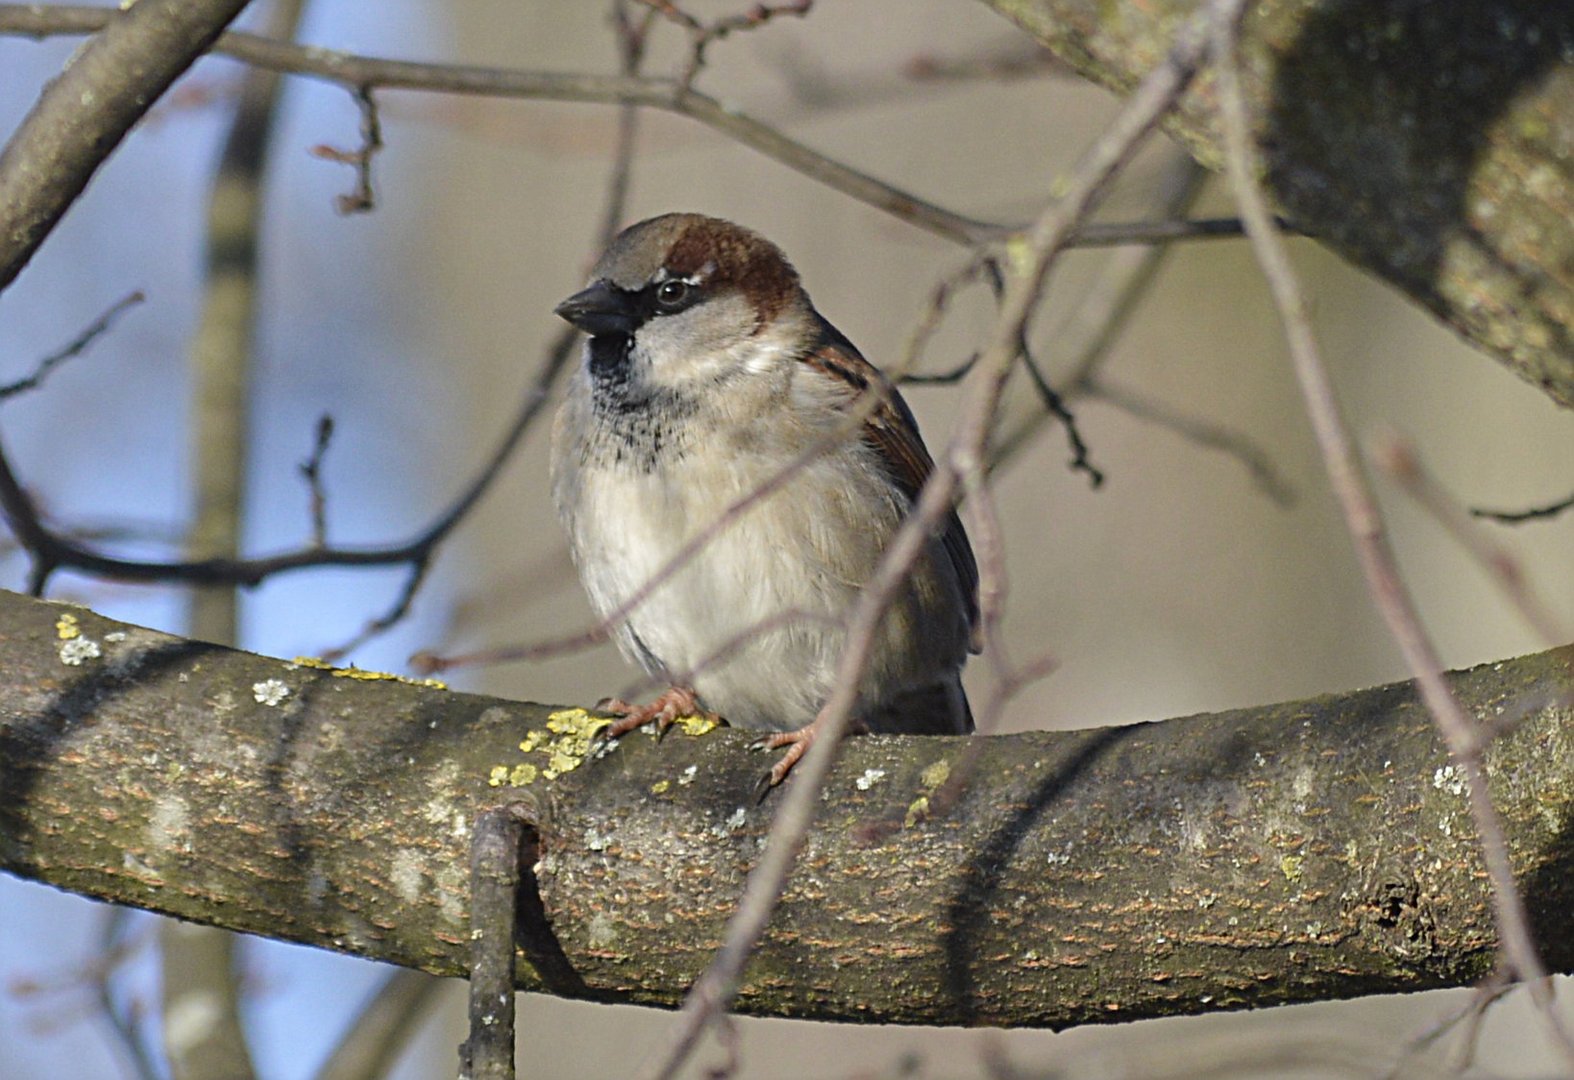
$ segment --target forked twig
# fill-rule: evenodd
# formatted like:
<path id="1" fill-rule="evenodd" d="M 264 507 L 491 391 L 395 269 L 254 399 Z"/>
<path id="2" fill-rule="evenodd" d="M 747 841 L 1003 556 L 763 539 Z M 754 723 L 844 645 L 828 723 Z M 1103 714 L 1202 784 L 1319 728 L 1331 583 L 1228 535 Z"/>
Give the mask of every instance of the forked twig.
<path id="1" fill-rule="evenodd" d="M 138 289 L 124 297 L 111 306 L 67 344 L 39 361 L 30 374 L 14 382 L 0 386 L 0 401 L 37 388 L 56 366 L 83 353 L 96 339 L 107 331 L 125 310 L 144 301 L 145 295 Z"/>

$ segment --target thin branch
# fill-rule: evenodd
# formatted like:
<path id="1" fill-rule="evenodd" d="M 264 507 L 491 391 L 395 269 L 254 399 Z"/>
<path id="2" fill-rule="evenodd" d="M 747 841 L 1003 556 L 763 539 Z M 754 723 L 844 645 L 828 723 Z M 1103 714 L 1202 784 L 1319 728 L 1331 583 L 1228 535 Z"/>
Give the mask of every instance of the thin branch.
<path id="1" fill-rule="evenodd" d="M 1103 473 L 1090 463 L 1087 446 L 1065 401 L 1050 384 L 1033 355 L 1028 339 L 1026 323 L 1019 329 L 1018 348 L 1023 364 L 1047 414 L 1059 420 L 1064 428 L 1073 457 L 1069 465 L 1073 470 L 1086 473 L 1093 488 L 1099 488 L 1104 480 Z M 992 262 L 985 266 L 991 285 L 998 299 L 1003 293 L 1004 283 L 997 263 Z"/>
<path id="2" fill-rule="evenodd" d="M 1241 219 L 1232 217 L 1197 219 L 1172 217 L 1155 221 L 1146 221 L 1088 224 L 1077 230 L 1068 246 L 1083 248 L 1131 245 L 1165 245 L 1173 241 L 1240 238 L 1245 234 Z M 1305 235 L 1293 222 L 1275 217 L 1274 222 L 1278 230 L 1294 235 Z"/>
<path id="3" fill-rule="evenodd" d="M 1004 41 L 980 50 L 969 56 L 945 57 L 929 54 L 916 55 L 903 66 L 903 73 L 907 79 L 917 82 L 950 82 L 984 80 L 1004 82 L 1047 75 L 1068 75 L 1068 70 L 1051 51 L 1034 41 L 1015 35 Z"/>
<path id="4" fill-rule="evenodd" d="M 391 88 L 494 97 L 644 106 L 686 116 L 829 187 L 945 239 L 973 246 L 1012 234 L 1015 226 L 978 220 L 944 208 L 819 153 L 701 92 L 683 89 L 678 79 L 559 74 L 452 64 L 421 63 L 381 59 L 313 46 L 298 46 L 241 32 L 222 34 L 211 50 L 244 62 L 339 84 L 358 94 L 373 88 Z M 1066 246 L 1158 243 L 1240 235 L 1239 223 L 1233 219 L 1089 224 L 1081 226 Z M 0 4 L 0 35 L 37 37 L 91 33 L 109 23 L 113 13 L 97 7 Z"/>
<path id="5" fill-rule="evenodd" d="M 1473 508 L 1469 511 L 1473 516 L 1496 521 L 1503 524 L 1520 524 L 1528 521 L 1546 519 L 1557 517 L 1574 505 L 1574 494 L 1554 503 L 1518 511 L 1492 510 L 1480 508 Z"/>
<path id="6" fill-rule="evenodd" d="M 312 543 L 320 548 L 326 546 L 326 498 L 322 480 L 322 466 L 334 432 L 334 422 L 331 414 L 324 413 L 319 418 L 315 434 L 313 449 L 308 459 L 299 465 L 299 470 L 308 487 Z"/>
<path id="7" fill-rule="evenodd" d="M 851 717 L 861 672 L 868 660 L 879 620 L 939 521 L 951 506 L 960 475 L 982 467 L 983 445 L 1009 371 L 1018 354 L 1023 330 L 1035 310 L 1048 270 L 1076 223 L 1084 219 L 1106 187 L 1190 81 L 1204 52 L 1207 23 L 1198 17 L 1185 23 L 1168 55 L 1137 87 L 1116 119 L 1074 169 L 1062 198 L 1040 217 L 1029 233 L 1009 242 L 1011 273 L 989 343 L 970 378 L 962 415 L 948 453 L 926 482 L 909 517 L 893 538 L 852 613 L 834 690 L 821 711 L 822 732 L 798 766 L 773 825 L 767 847 L 728 926 L 724 943 L 688 995 L 678 1021 L 641 1071 L 644 1076 L 671 1077 L 682 1064 L 713 1017 L 729 1007 L 742 971 L 775 907 L 812 819 Z"/>
<path id="8" fill-rule="evenodd" d="M 710 44 L 728 36 L 735 31 L 755 29 L 782 15 L 804 16 L 811 10 L 814 0 L 794 0 L 776 5 L 760 3 L 741 13 L 719 17 L 707 23 L 699 19 L 671 0 L 637 0 L 642 4 L 685 30 L 690 36 L 690 54 L 678 81 L 679 90 L 687 94 L 706 60 L 706 52 Z"/>
<path id="9" fill-rule="evenodd" d="M 336 663 L 394 627 L 408 615 L 431 567 L 431 561 L 435 551 L 429 550 L 413 557 L 409 562 L 403 584 L 393 603 L 384 613 L 369 620 L 350 638 L 337 645 L 321 651 L 320 658 L 331 663 Z"/>
<path id="10" fill-rule="evenodd" d="M 0 229 L 0 292 L 10 285 L 132 126 L 244 8 L 248 0 L 143 0 L 124 9 L 99 9 L 95 24 L 84 31 L 103 30 L 74 54 L 65 70 L 49 83 L 0 154 L 0 207 L 4 207 L 4 227 Z"/>
<path id="11" fill-rule="evenodd" d="M 462 65 L 428 64 L 366 57 L 313 46 L 299 46 L 234 31 L 219 38 L 212 50 L 258 66 L 332 82 L 356 91 L 369 88 L 408 89 L 495 97 L 646 106 L 689 117 L 821 183 L 939 236 L 969 245 L 1005 235 L 1009 229 L 947 210 L 814 151 L 770 127 L 702 93 L 684 89 L 673 79 L 545 73 Z M 93 32 L 113 18 L 113 12 L 103 8 L 0 5 L 0 33 L 39 36 Z"/>
<path id="12" fill-rule="evenodd" d="M 271 555 L 249 558 L 218 557 L 186 560 L 135 560 L 106 555 L 66 533 L 44 525 L 34 500 L 23 487 L 4 452 L 0 449 L 0 507 L 18 540 L 33 556 L 30 586 L 37 588 L 57 569 L 68 568 L 114 579 L 143 582 L 178 581 L 196 584 L 253 586 L 280 573 L 321 566 L 385 566 L 413 563 L 430 554 L 484 495 L 547 402 L 551 387 L 572 353 L 574 334 L 566 331 L 554 343 L 512 424 L 469 486 L 426 528 L 404 542 L 382 547 L 345 548 L 311 545 Z"/>
<path id="13" fill-rule="evenodd" d="M 1174 432 L 1182 438 L 1203 448 L 1216 450 L 1236 460 L 1244 467 L 1259 490 L 1271 501 L 1282 508 L 1293 505 L 1297 497 L 1294 485 L 1282 475 L 1267 451 L 1242 432 L 1222 424 L 1181 412 L 1165 402 L 1112 383 L 1095 374 L 1082 382 L 1082 397 L 1104 402 L 1134 417 Z"/>
<path id="14" fill-rule="evenodd" d="M 1147 295 L 1170 248 L 1164 245 L 1116 251 L 1074 309 L 1043 337 L 1058 346 L 1063 342 L 1080 342 L 1067 350 L 1074 357 L 1063 383 L 1065 396 L 1074 399 L 1084 393 L 1093 372 L 1108 358 L 1134 312 Z M 1172 218 L 1187 214 L 1201 190 L 1207 173 L 1179 150 L 1171 150 L 1172 160 L 1160 183 L 1164 191 L 1160 200 L 1163 215 Z M 1003 431 L 994 439 L 989 466 L 991 471 L 1000 468 L 1029 442 L 1030 437 L 1049 419 L 1041 409 L 1033 408 L 1017 421 L 1003 420 Z"/>
<path id="15" fill-rule="evenodd" d="M 1512 553 L 1492 540 L 1426 467 L 1412 442 L 1394 433 L 1386 433 L 1376 440 L 1374 451 L 1378 466 L 1400 485 L 1484 570 L 1531 628 L 1549 645 L 1567 642 L 1568 636 L 1558 617 L 1528 585 L 1522 566 Z"/>
<path id="16" fill-rule="evenodd" d="M 1405 1067 L 1420 1064 L 1417 1060 L 1423 1052 L 1456 1028 L 1461 1028 L 1461 1036 L 1455 1055 L 1455 1072 L 1462 1072 L 1470 1065 L 1481 1023 L 1490 1007 L 1516 988 L 1517 984 L 1499 969 L 1490 978 L 1474 988 L 1467 1003 L 1461 1008 L 1446 1015 L 1411 1040 L 1406 1047 L 1403 1055 L 1384 1080 L 1393 1080 Z"/>
<path id="17" fill-rule="evenodd" d="M 744 648 L 764 635 L 793 626 L 816 626 L 829 629 L 840 626 L 841 620 L 836 617 L 799 608 L 789 608 L 760 619 L 730 636 L 709 652 L 699 658 L 689 667 L 670 671 L 659 677 L 645 676 L 632 683 L 617 695 L 620 699 L 629 700 L 660 686 L 693 686 L 695 678 L 702 673 L 728 661 Z"/>
<path id="18" fill-rule="evenodd" d="M 360 127 L 361 143 L 355 150 L 344 150 L 324 144 L 313 146 L 310 151 L 315 157 L 354 167 L 356 178 L 351 192 L 335 196 L 335 209 L 341 216 L 369 212 L 375 208 L 375 198 L 372 180 L 372 164 L 374 156 L 384 147 L 379 111 L 371 87 L 354 87 L 352 92 L 360 112 L 361 120 Z"/>
<path id="19" fill-rule="evenodd" d="M 535 862 L 534 824 L 524 807 L 512 804 L 485 810 L 476 817 L 471 837 L 470 900 L 469 1038 L 460 1046 L 460 1080 L 515 1080 L 515 956 L 517 896 L 521 883 L 522 866 Z"/>
<path id="20" fill-rule="evenodd" d="M 1330 480 L 1373 598 L 1465 780 L 1471 814 L 1477 830 L 1482 857 L 1492 883 L 1493 913 L 1505 962 L 1516 978 L 1530 983 L 1552 1035 L 1573 1058 L 1574 1048 L 1551 1010 L 1546 973 L 1535 947 L 1523 901 L 1516 886 L 1501 823 L 1481 768 L 1482 738 L 1444 679 L 1442 667 L 1399 574 L 1380 515 L 1353 448 L 1309 318 L 1305 298 L 1274 224 L 1258 179 L 1264 174 L 1239 77 L 1239 19 L 1219 19 L 1213 27 L 1213 49 L 1218 68 L 1217 90 L 1224 131 L 1227 171 L 1256 255 L 1280 313 L 1295 370 Z"/>
<path id="21" fill-rule="evenodd" d="M 37 388 L 54 368 L 65 361 L 79 355 L 100 336 L 109 330 L 120 314 L 129 308 L 144 301 L 145 295 L 139 290 L 127 295 L 110 307 L 71 341 L 60 349 L 41 360 L 30 375 L 11 383 L 0 386 L 0 401 Z"/>

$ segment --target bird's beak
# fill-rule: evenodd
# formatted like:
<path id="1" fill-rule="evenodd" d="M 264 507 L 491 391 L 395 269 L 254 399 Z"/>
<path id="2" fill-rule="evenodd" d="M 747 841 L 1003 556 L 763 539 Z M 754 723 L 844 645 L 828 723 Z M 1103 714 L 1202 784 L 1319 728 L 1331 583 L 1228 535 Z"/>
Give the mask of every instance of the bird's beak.
<path id="1" fill-rule="evenodd" d="M 632 304 L 633 296 L 604 281 L 598 281 L 561 302 L 554 310 L 556 314 L 592 336 L 606 334 L 632 334 L 640 323 Z"/>

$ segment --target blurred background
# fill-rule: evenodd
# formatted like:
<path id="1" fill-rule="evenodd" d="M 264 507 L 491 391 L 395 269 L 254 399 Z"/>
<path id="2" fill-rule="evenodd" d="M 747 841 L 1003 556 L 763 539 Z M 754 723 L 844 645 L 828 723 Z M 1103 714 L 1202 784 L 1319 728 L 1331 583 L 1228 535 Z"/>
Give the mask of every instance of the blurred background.
<path id="1" fill-rule="evenodd" d="M 386 148 L 376 159 L 377 210 L 347 218 L 333 208 L 354 177 L 309 148 L 358 144 L 359 113 L 342 89 L 289 79 L 267 180 L 246 549 L 294 547 L 309 536 L 306 490 L 297 473 L 322 412 L 337 422 L 325 469 L 330 537 L 344 543 L 394 542 L 415 533 L 467 482 L 511 419 L 557 326 L 550 309 L 581 283 L 595 247 L 618 116 L 614 107 L 379 93 Z M 1100 369 L 1108 384 L 1246 439 L 1296 493 L 1289 506 L 1271 499 L 1238 459 L 1102 401 L 1073 402 L 1104 487 L 1069 469 L 1064 431 L 1049 424 L 995 476 L 1011 583 L 1005 640 L 1017 662 L 1052 653 L 1055 673 L 1008 703 L 1000 730 L 1118 724 L 1299 697 L 1401 679 L 1406 672 L 1372 607 L 1324 481 L 1265 287 L 1242 241 L 1179 244 Z M 201 61 L 120 149 L 0 305 L 0 381 L 20 377 L 132 289 L 148 298 L 40 390 L 4 404 L 5 445 L 54 521 L 110 531 L 122 552 L 168 552 L 190 513 L 187 354 L 201 295 L 202 214 L 241 68 L 225 59 Z M 805 19 L 781 18 L 713 45 L 698 86 L 831 156 L 962 213 L 1004 222 L 1030 219 L 1118 102 L 1043 63 L 1016 29 L 967 0 L 822 0 Z M 1550 400 L 1309 240 L 1292 243 L 1343 403 L 1362 438 L 1400 431 L 1464 504 L 1515 507 L 1553 501 L 1574 488 L 1574 430 Z M 877 363 L 899 356 L 937 281 L 964 262 L 963 250 L 828 189 L 681 117 L 643 115 L 626 222 L 677 208 L 726 216 L 767 234 L 792 257 L 821 310 Z M 983 1076 L 989 1055 L 1069 1076 L 1144 1075 L 1194 1059 L 1202 1072 L 1219 1040 L 1331 1040 L 1388 1048 L 1469 1002 L 1463 991 L 1056 1033 L 839 1027 L 739 1020 L 744 1077 Z M 590 624 L 547 498 L 544 423 L 441 555 L 408 620 L 350 658 L 363 667 L 401 672 L 409 655 L 540 640 Z M 99 958 L 103 906 L 0 876 L 0 1078 L 132 1076 L 81 976 Z M 300 40 L 376 56 L 610 74 L 618 55 L 604 5 L 484 0 L 311 0 Z M 324 952 L 254 940 L 245 945 L 246 1018 L 262 1077 L 309 1078 L 384 969 Z M 1447 664 L 1458 667 L 1543 647 L 1468 557 L 1394 486 L 1378 481 L 1403 569 Z M 272 655 L 318 654 L 350 637 L 397 595 L 399 571 L 313 571 L 275 579 L 243 597 L 243 647 Z M 533 1077 L 609 1076 L 632 1070 L 669 1018 L 656 1011 L 572 1004 L 522 997 L 521 1037 Z M 606 646 L 552 662 L 455 672 L 453 686 L 545 702 L 586 703 L 629 687 L 635 674 Z M 1033 338 L 1040 360 L 1063 377 L 1074 362 L 1069 330 L 1118 252 L 1073 253 L 1054 277 Z M 1543 603 L 1574 625 L 1573 520 L 1499 530 Z M 117 617 L 180 633 L 186 604 L 179 591 L 60 576 L 51 592 Z M 12 130 L 76 44 L 0 39 L 0 133 Z M 1553 1067 L 1514 997 L 1488 1015 L 1480 1062 L 1495 1073 L 1532 1076 Z M 462 1032 L 463 984 L 444 989 L 396 1076 L 449 1076 Z M 987 293 L 959 297 L 923 366 L 949 370 L 976 348 L 992 317 Z M 1128 172 L 1101 216 L 1112 221 L 1151 217 L 1173 155 L 1158 145 Z M 156 1025 L 157 955 L 140 947 L 114 979 Z M 907 391 L 931 446 L 947 439 L 956 389 L 929 385 Z M 668 75 L 685 63 L 683 34 L 658 26 L 646 71 Z M 993 678 L 987 655 L 967 675 L 974 701 L 987 699 Z M 1233 213 L 1227 194 L 1210 182 L 1197 213 Z M 11 554 L 0 585 L 22 588 L 24 563 Z M 134 915 L 130 940 L 152 942 L 152 916 Z M 713 1044 L 696 1058 L 694 1076 L 725 1057 Z M 701 18 L 744 7 L 694 3 Z M 1033 394 L 1020 378 L 1011 391 L 1024 411 Z"/>

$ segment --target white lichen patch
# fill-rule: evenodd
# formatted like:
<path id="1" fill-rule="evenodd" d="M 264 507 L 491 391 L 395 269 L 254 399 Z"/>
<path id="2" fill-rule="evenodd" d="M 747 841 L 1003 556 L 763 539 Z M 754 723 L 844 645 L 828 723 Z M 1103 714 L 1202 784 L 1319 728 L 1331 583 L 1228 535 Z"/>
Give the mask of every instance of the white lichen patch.
<path id="1" fill-rule="evenodd" d="M 408 849 L 401 849 L 394 856 L 390 870 L 390 880 L 396 892 L 406 904 L 415 905 L 421 900 L 423 888 L 423 875 L 420 855 Z"/>
<path id="2" fill-rule="evenodd" d="M 157 799 L 149 817 L 147 833 L 149 850 L 159 851 L 174 847 L 185 852 L 191 850 L 190 836 L 189 809 L 185 800 L 173 795 Z"/>
<path id="3" fill-rule="evenodd" d="M 435 795 L 422 804 L 421 813 L 426 822 L 438 828 L 445 828 L 452 837 L 462 838 L 468 835 L 468 826 L 464 812 L 455 806 L 452 800 L 443 795 Z M 431 782 L 436 791 L 451 791 L 463 783 L 460 767 L 454 762 L 446 761 L 439 764 L 434 771 Z"/>
<path id="4" fill-rule="evenodd" d="M 253 699 L 264 706 L 275 707 L 282 703 L 290 693 L 290 688 L 279 679 L 268 679 L 252 684 Z"/>
<path id="5" fill-rule="evenodd" d="M 694 782 L 697 772 L 697 765 L 691 764 L 683 770 L 676 782 L 681 786 L 686 786 Z"/>
<path id="6" fill-rule="evenodd" d="M 1466 794 L 1467 782 L 1464 770 L 1452 763 L 1435 769 L 1433 781 L 1434 788 L 1445 791 L 1457 797 Z"/>
<path id="7" fill-rule="evenodd" d="M 886 771 L 878 768 L 867 768 L 855 781 L 855 787 L 861 791 L 868 791 L 886 777 Z"/>
<path id="8" fill-rule="evenodd" d="M 81 666 L 86 660 L 99 658 L 102 654 L 101 646 L 91 639 L 83 636 L 75 636 L 60 642 L 58 653 L 61 661 L 68 666 Z"/>
<path id="9" fill-rule="evenodd" d="M 740 832 L 745 826 L 747 819 L 747 814 L 745 808 L 737 807 L 727 820 L 715 826 L 710 830 L 713 835 L 719 838 L 725 838 L 729 835 Z"/>
<path id="10" fill-rule="evenodd" d="M 591 947 L 597 949 L 608 949 L 617 943 L 616 924 L 605 912 L 597 912 L 592 918 L 588 927 L 588 940 Z"/>

